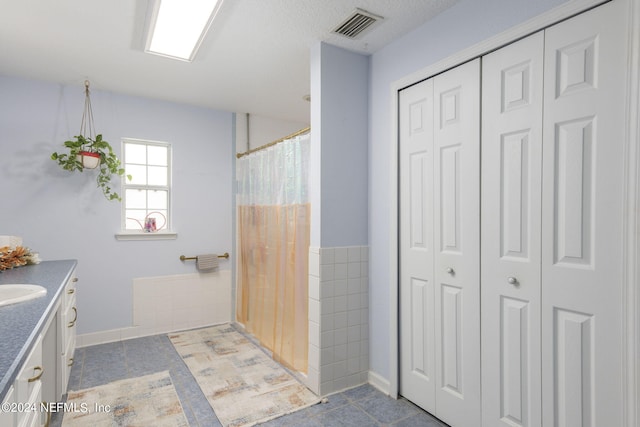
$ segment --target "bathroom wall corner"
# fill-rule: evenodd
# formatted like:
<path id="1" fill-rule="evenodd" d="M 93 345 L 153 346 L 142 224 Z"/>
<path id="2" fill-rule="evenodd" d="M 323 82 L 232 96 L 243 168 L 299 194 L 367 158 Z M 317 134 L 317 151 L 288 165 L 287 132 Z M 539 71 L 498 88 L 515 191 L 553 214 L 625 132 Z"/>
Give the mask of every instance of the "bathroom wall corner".
<path id="1" fill-rule="evenodd" d="M 317 375 L 318 381 L 313 384 L 320 386 L 312 390 L 321 395 L 325 395 L 368 382 L 369 357 L 368 296 L 368 246 L 350 246 L 329 248 L 309 248 L 309 372 Z"/>

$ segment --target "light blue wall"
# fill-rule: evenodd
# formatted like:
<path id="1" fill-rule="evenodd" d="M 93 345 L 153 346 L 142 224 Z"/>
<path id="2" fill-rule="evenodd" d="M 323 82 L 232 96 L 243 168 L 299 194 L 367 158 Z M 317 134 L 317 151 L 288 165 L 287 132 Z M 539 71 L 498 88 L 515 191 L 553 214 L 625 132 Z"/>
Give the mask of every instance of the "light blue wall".
<path id="1" fill-rule="evenodd" d="M 398 237 L 390 231 L 390 176 L 398 171 L 390 163 L 391 144 L 395 143 L 391 130 L 392 117 L 390 92 L 392 83 L 404 77 L 544 12 L 565 2 L 564 0 L 460 0 L 457 4 L 412 32 L 372 55 L 370 64 L 369 121 L 369 232 L 370 257 L 369 261 L 370 301 L 370 369 L 385 378 L 389 379 L 390 333 L 390 308 L 389 304 L 390 286 L 396 286 L 396 278 L 390 276 L 390 242 Z"/>
<path id="2" fill-rule="evenodd" d="M 311 179 L 312 223 L 311 246 L 322 247 L 359 246 L 368 244 L 368 195 L 366 190 L 368 175 L 368 140 L 367 129 L 369 57 L 323 43 L 317 43 L 311 50 L 311 140 Z"/>
<path id="3" fill-rule="evenodd" d="M 71 173 L 61 170 L 49 157 L 52 152 L 63 148 L 62 143 L 79 132 L 84 99 L 83 84 L 71 86 L 4 76 L 0 76 L 0 234 L 22 235 L 25 245 L 40 253 L 43 260 L 76 258 L 79 262 L 78 270 L 79 282 L 78 302 L 80 314 L 79 330 L 81 334 L 131 326 L 132 278 L 194 273 L 194 264 L 179 261 L 179 255 L 232 251 L 232 164 L 234 157 L 232 139 L 233 117 L 231 113 L 93 90 L 91 96 L 96 128 L 120 154 L 121 136 L 170 142 L 173 149 L 173 226 L 178 233 L 178 240 L 156 241 L 117 241 L 114 236 L 120 226 L 120 203 L 107 201 L 96 187 L 93 172 Z M 221 263 L 221 268 L 229 268 L 230 263 Z"/>
<path id="4" fill-rule="evenodd" d="M 174 151 L 174 227 L 180 235 L 176 241 L 140 242 L 119 242 L 113 237 L 120 224 L 120 204 L 106 201 L 88 176 L 63 172 L 48 157 L 65 139 L 78 133 L 84 98 L 81 84 L 71 86 L 0 76 L 0 234 L 23 235 L 26 245 L 41 253 L 43 259 L 78 258 L 80 280 L 79 307 L 87 313 L 79 325 L 80 334 L 124 327 L 131 324 L 131 282 L 132 278 L 194 272 L 193 265 L 180 263 L 178 255 L 231 250 L 233 240 L 232 231 L 232 114 L 230 113 L 92 90 L 92 99 L 97 129 L 120 151 L 120 137 L 144 138 L 172 142 Z M 370 245 L 370 369 L 389 379 L 389 287 L 396 284 L 389 271 L 389 243 L 397 236 L 390 234 L 389 178 L 395 171 L 389 161 L 392 139 L 390 86 L 394 81 L 554 7 L 565 0 L 460 0 L 454 7 L 368 58 L 320 42 L 311 48 L 312 202 L 312 246 L 324 247 Z"/>

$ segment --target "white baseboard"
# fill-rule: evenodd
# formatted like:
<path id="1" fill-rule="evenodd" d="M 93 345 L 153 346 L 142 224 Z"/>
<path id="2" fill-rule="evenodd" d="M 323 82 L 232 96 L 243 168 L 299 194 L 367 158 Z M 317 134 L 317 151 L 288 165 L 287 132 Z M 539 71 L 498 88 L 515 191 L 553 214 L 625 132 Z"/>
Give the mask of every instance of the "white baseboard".
<path id="1" fill-rule="evenodd" d="M 190 329 L 195 329 L 223 324 L 229 321 L 209 324 L 193 325 L 192 327 L 179 329 L 159 329 L 144 327 L 136 327 L 136 326 L 96 332 L 76 336 L 76 348 L 79 348 L 108 343 L 121 341 L 148 336 L 178 332 Z"/>
<path id="2" fill-rule="evenodd" d="M 390 395 L 390 382 L 379 374 L 369 370 L 368 375 L 368 382 L 374 387 L 386 395 Z"/>

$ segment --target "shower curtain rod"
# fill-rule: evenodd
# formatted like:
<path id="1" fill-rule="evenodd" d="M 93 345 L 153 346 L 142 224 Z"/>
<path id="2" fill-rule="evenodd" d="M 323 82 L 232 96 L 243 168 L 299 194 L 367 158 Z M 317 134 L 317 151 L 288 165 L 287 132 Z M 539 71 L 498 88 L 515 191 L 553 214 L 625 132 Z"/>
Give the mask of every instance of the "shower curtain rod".
<path id="1" fill-rule="evenodd" d="M 306 128 L 302 129 L 291 134 L 271 142 L 256 148 L 252 149 L 242 153 L 237 153 L 236 156 L 238 159 L 242 157 L 264 149 L 272 146 L 284 141 L 306 133 L 311 131 L 311 127 Z"/>

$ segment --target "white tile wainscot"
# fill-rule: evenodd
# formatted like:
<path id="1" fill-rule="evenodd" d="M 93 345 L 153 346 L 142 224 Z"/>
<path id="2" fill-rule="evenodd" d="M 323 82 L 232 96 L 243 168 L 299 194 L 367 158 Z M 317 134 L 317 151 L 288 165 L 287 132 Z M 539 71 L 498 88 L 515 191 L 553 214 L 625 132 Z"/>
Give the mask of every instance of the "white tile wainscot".
<path id="1" fill-rule="evenodd" d="M 231 295 L 231 277 L 230 270 L 221 270 L 213 272 L 133 279 L 133 326 L 142 329 L 148 329 L 150 334 L 154 334 L 195 328 L 230 321 Z"/>
<path id="2" fill-rule="evenodd" d="M 369 347 L 368 342 L 368 246 L 351 246 L 330 248 L 310 248 L 309 253 L 309 364 L 307 385 L 321 396 L 368 382 Z"/>
<path id="3" fill-rule="evenodd" d="M 214 272 L 152 277 L 134 278 L 132 284 L 133 300 L 132 327 L 86 334 L 78 337 L 78 347 L 117 341 L 225 323 L 231 321 L 231 270 L 219 270 Z"/>

